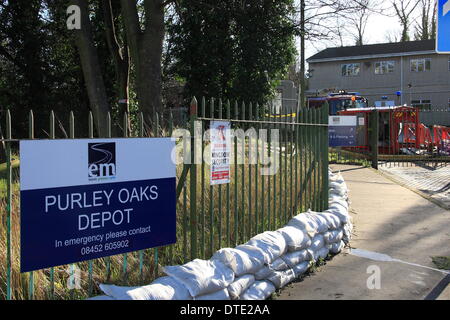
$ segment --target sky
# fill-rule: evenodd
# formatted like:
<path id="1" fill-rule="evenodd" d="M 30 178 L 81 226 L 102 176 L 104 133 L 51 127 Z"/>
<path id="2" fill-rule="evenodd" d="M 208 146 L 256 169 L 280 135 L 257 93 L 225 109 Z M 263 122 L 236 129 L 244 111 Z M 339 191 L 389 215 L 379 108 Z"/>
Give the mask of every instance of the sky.
<path id="1" fill-rule="evenodd" d="M 391 17 L 373 13 L 369 18 L 367 27 L 365 35 L 365 44 L 385 43 L 388 42 L 387 37 L 387 33 L 396 34 L 401 33 L 401 28 L 398 20 L 395 16 Z M 306 59 L 318 52 L 328 47 L 334 47 L 339 46 L 338 42 L 333 43 L 330 41 L 315 41 L 314 46 L 307 42 L 306 45 Z M 354 41 L 350 39 L 344 40 L 344 45 L 350 46 L 354 45 Z M 391 10 L 384 11 L 389 15 L 395 15 L 391 8 Z M 299 38 L 297 41 L 297 46 L 299 49 Z"/>

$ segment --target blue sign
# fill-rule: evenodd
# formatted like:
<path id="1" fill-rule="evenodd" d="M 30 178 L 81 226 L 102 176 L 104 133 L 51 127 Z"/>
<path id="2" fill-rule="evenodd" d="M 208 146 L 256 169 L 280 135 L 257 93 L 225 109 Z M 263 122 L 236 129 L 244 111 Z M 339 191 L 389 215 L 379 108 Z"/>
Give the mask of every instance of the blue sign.
<path id="1" fill-rule="evenodd" d="M 174 144 L 170 139 L 104 139 L 102 140 L 65 140 L 21 141 L 20 145 L 21 161 L 20 171 L 21 183 L 21 272 L 25 272 L 134 251 L 176 243 L 176 188 L 175 165 L 171 159 L 171 154 Z"/>
<path id="2" fill-rule="evenodd" d="M 450 53 L 450 0 L 438 0 L 437 21 L 437 28 L 436 51 L 439 53 Z"/>
<path id="3" fill-rule="evenodd" d="M 333 147 L 346 146 L 356 146 L 356 132 L 357 122 L 356 124 L 357 116 L 329 116 L 329 146 Z"/>

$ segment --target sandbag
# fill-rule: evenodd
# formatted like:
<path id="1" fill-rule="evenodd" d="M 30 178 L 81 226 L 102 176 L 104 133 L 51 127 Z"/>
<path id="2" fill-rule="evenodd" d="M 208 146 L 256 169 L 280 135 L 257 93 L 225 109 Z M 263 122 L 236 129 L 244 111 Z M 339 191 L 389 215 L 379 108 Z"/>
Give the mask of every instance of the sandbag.
<path id="1" fill-rule="evenodd" d="M 336 254 L 340 252 L 341 252 L 345 245 L 343 241 L 339 241 L 341 242 L 337 242 L 330 245 L 329 249 L 331 253 Z"/>
<path id="2" fill-rule="evenodd" d="M 329 182 L 330 193 L 338 195 L 343 197 L 347 195 L 348 191 L 348 189 L 345 183 Z"/>
<path id="3" fill-rule="evenodd" d="M 313 261 L 316 262 L 320 260 L 318 259 L 324 259 L 328 256 L 329 250 L 328 246 L 324 246 L 316 251 L 312 251 L 313 255 Z"/>
<path id="4" fill-rule="evenodd" d="M 127 292 L 135 289 L 140 287 L 135 286 L 131 287 L 125 286 L 120 286 L 105 284 L 99 284 L 100 289 L 108 296 L 115 298 L 113 299 L 124 300 L 132 300 L 131 297 L 127 296 Z"/>
<path id="5" fill-rule="evenodd" d="M 310 265 L 310 261 L 304 261 L 294 266 L 292 269 L 295 275 L 295 277 L 298 277 L 303 274 L 307 271 Z"/>
<path id="6" fill-rule="evenodd" d="M 181 266 L 167 266 L 163 269 L 166 274 L 174 278 L 184 285 L 189 291 L 192 297 L 212 293 L 225 288 L 234 281 L 235 273 L 224 264 L 218 260 L 206 260 L 196 259 Z"/>
<path id="7" fill-rule="evenodd" d="M 288 251 L 296 251 L 304 249 L 310 246 L 311 242 L 311 238 L 309 236 L 304 230 L 291 226 L 287 226 L 277 230 L 284 238 L 286 242 L 288 247 Z"/>
<path id="8" fill-rule="evenodd" d="M 117 300 L 191 300 L 192 298 L 186 287 L 173 278 L 169 277 L 160 277 L 154 281 L 149 285 L 137 287 L 129 287 L 112 285 L 102 284 L 99 285 L 100 289 L 106 294 Z"/>
<path id="9" fill-rule="evenodd" d="M 317 262 L 320 258 L 325 259 L 327 256 L 329 252 L 329 250 L 328 246 L 324 246 L 322 247 L 315 249 L 317 250 L 307 249 L 311 256 L 311 260 L 314 262 Z"/>
<path id="10" fill-rule="evenodd" d="M 341 184 L 345 182 L 343 177 L 341 173 L 340 172 L 336 174 L 332 174 L 332 172 L 329 176 L 329 181 L 331 182 L 335 182 Z"/>
<path id="11" fill-rule="evenodd" d="M 269 264 L 286 252 L 287 248 L 286 240 L 280 233 L 272 231 L 268 231 L 257 235 L 250 239 L 246 244 L 252 246 L 256 247 L 264 253 L 265 257 L 265 263 Z"/>
<path id="12" fill-rule="evenodd" d="M 227 289 L 223 289 L 216 292 L 211 293 L 203 295 L 198 296 L 193 300 L 231 300 L 229 293 Z"/>
<path id="13" fill-rule="evenodd" d="M 227 288 L 229 295 L 232 300 L 236 300 L 237 299 L 255 282 L 255 278 L 254 275 L 247 274 L 237 278 L 236 278 L 234 282 L 230 284 Z"/>
<path id="14" fill-rule="evenodd" d="M 192 298 L 187 289 L 184 285 L 180 283 L 172 277 L 160 277 L 153 282 L 149 285 L 136 288 L 132 290 L 127 291 L 126 294 L 128 296 L 133 300 L 191 300 Z"/>
<path id="15" fill-rule="evenodd" d="M 240 300 L 264 300 L 271 296 L 276 290 L 275 286 L 269 281 L 264 280 L 262 281 L 257 281 L 253 284 L 244 292 L 240 298 Z"/>
<path id="16" fill-rule="evenodd" d="M 333 204 L 331 205 L 330 205 L 328 210 L 324 211 L 326 212 L 336 216 L 342 224 L 344 224 L 348 223 L 349 219 L 349 217 L 348 210 L 342 207 L 341 205 L 337 204 Z"/>
<path id="17" fill-rule="evenodd" d="M 340 177 L 333 178 L 329 180 L 329 188 L 332 189 L 337 190 L 341 190 L 348 191 L 348 187 L 342 176 Z"/>
<path id="18" fill-rule="evenodd" d="M 328 247 L 325 246 L 321 248 L 318 252 L 318 258 L 325 259 L 326 259 L 329 253 L 329 251 Z"/>
<path id="19" fill-rule="evenodd" d="M 351 241 L 352 237 L 352 234 L 353 226 L 351 222 L 348 222 L 348 223 L 344 225 L 343 230 L 343 236 L 342 240 L 343 240 L 345 244 L 347 244 Z"/>
<path id="20" fill-rule="evenodd" d="M 310 255 L 306 249 L 303 249 L 303 250 L 287 253 L 280 257 L 290 268 L 292 268 L 298 264 L 300 264 L 300 263 L 311 259 Z"/>
<path id="21" fill-rule="evenodd" d="M 338 230 L 333 230 L 325 232 L 323 235 L 324 239 L 327 244 L 339 242 L 342 240 L 343 236 L 343 229 L 336 229 Z"/>
<path id="22" fill-rule="evenodd" d="M 333 197 L 330 199 L 329 200 L 329 205 L 331 206 L 338 205 L 342 206 L 345 210 L 346 211 L 348 211 L 349 207 L 349 202 L 343 197 L 337 196 L 339 197 Z"/>
<path id="23" fill-rule="evenodd" d="M 322 217 L 327 221 L 328 229 L 328 230 L 332 230 L 337 229 L 341 227 L 341 222 L 339 218 L 335 215 L 330 213 L 331 212 L 321 212 L 317 214 Z"/>
<path id="24" fill-rule="evenodd" d="M 271 282 L 272 282 L 277 289 L 283 288 L 285 286 L 296 278 L 295 275 L 294 271 L 291 269 L 286 269 L 288 270 L 280 271 L 276 271 L 267 279 Z"/>
<path id="25" fill-rule="evenodd" d="M 316 222 L 312 220 L 310 216 L 305 213 L 301 213 L 290 220 L 287 225 L 290 226 L 300 229 L 307 233 L 311 238 L 314 237 L 317 233 L 318 226 Z"/>
<path id="26" fill-rule="evenodd" d="M 274 271 L 274 270 L 269 267 L 271 266 L 265 265 L 257 271 L 254 275 L 256 280 L 262 280 L 266 279 L 271 276 Z"/>
<path id="27" fill-rule="evenodd" d="M 117 300 L 112 297 L 107 295 L 102 295 L 98 296 L 92 297 L 85 299 L 88 300 L 98 300 L 96 301 L 101 300 Z"/>
<path id="28" fill-rule="evenodd" d="M 325 241 L 323 235 L 321 234 L 317 234 L 312 240 L 311 246 L 307 249 L 314 251 L 314 252 L 317 251 L 325 245 Z"/>
<path id="29" fill-rule="evenodd" d="M 327 231 L 328 229 L 328 225 L 327 220 L 322 217 L 316 212 L 309 210 L 308 211 L 306 214 L 316 223 L 317 227 L 317 232 L 319 233 L 323 233 Z"/>
<path id="30" fill-rule="evenodd" d="M 277 259 L 269 265 L 270 269 L 271 269 L 275 271 L 283 271 L 288 269 L 289 267 L 284 260 L 281 257 Z"/>
<path id="31" fill-rule="evenodd" d="M 337 202 L 341 204 L 347 209 L 349 204 L 348 197 L 346 196 L 343 197 L 335 194 L 330 194 L 330 196 L 328 198 L 328 202 L 330 205 Z"/>
<path id="32" fill-rule="evenodd" d="M 265 261 L 265 257 L 263 253 L 260 249 L 253 246 L 242 245 L 235 248 L 226 248 L 218 250 L 213 256 L 212 258 L 220 261 L 234 272 L 236 276 L 240 276 L 244 274 L 254 273 L 262 267 Z"/>

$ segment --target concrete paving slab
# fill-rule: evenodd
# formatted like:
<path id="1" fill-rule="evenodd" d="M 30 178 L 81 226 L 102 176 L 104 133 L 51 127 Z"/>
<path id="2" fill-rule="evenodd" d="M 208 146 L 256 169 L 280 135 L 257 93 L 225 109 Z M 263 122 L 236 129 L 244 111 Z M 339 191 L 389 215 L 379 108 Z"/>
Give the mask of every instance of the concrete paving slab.
<path id="1" fill-rule="evenodd" d="M 450 283 L 442 292 L 436 300 L 450 300 Z"/>
<path id="2" fill-rule="evenodd" d="M 415 193 L 395 183 L 371 169 L 347 165 L 332 165 L 333 171 L 341 171 L 350 190 L 350 210 L 355 226 L 351 247 L 386 254 L 396 259 L 428 267 L 435 268 L 431 256 L 450 256 L 450 212 L 434 204 Z M 326 300 L 353 299 L 424 299 L 446 276 L 441 272 L 397 262 L 380 262 L 344 253 L 341 253 L 312 275 L 306 277 L 300 282 L 294 283 L 283 289 L 277 299 L 294 300 L 306 299 L 311 300 L 322 299 Z M 374 270 L 380 272 L 380 288 L 369 289 L 373 281 Z"/>
<path id="3" fill-rule="evenodd" d="M 393 165 L 388 163 L 384 165 L 379 166 L 380 171 L 386 174 L 391 178 L 411 189 L 418 192 L 425 197 L 435 201 L 446 209 L 450 209 L 450 166 L 444 163 L 436 166 L 431 166 L 411 164 L 406 164 Z"/>

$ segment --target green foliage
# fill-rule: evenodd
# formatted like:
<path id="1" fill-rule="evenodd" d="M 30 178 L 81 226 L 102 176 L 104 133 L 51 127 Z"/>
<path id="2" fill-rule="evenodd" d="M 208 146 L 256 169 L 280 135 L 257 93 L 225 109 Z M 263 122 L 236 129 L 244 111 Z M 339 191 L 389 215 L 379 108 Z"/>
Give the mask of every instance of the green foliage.
<path id="1" fill-rule="evenodd" d="M 436 256 L 432 257 L 433 264 L 435 264 L 438 269 L 449 270 L 450 270 L 450 257 L 442 256 Z"/>
<path id="2" fill-rule="evenodd" d="M 173 55 L 174 62 L 170 71 L 173 75 L 179 76 L 185 80 L 185 97 L 204 96 L 233 100 L 250 101 L 262 104 L 267 101 L 276 84 L 276 80 L 280 80 L 285 74 L 295 55 L 295 49 L 293 37 L 295 31 L 291 19 L 293 12 L 293 0 L 221 1 L 207 0 L 191 1 L 187 0 L 180 2 L 177 18 L 173 19 L 173 23 L 168 28 L 170 40 L 173 44 L 169 54 Z"/>
<path id="3" fill-rule="evenodd" d="M 166 9 L 167 32 L 163 61 L 164 101 L 167 105 L 175 107 L 180 105 L 179 88 L 185 85 L 184 92 L 187 103 L 194 95 L 250 102 L 262 104 L 268 101 L 278 81 L 283 78 L 295 55 L 293 15 L 293 0 L 216 1 L 212 0 L 182 0 Z M 75 112 L 77 135 L 87 136 L 87 117 L 90 107 L 79 56 L 75 44 L 73 32 L 66 27 L 68 0 L 18 0 L 12 1 L 0 0 L 0 128 L 4 136 L 5 110 L 11 110 L 13 119 L 13 137 L 25 139 L 28 135 L 28 110 L 34 110 L 36 138 L 47 138 L 49 129 L 49 111 L 54 109 L 56 116 L 56 134 L 58 138 L 67 137 L 68 131 L 69 111 Z M 113 59 L 107 44 L 102 4 L 100 0 L 89 0 L 89 8 L 93 41 L 99 58 L 101 70 L 114 123 L 121 124 L 122 120 L 117 111 L 118 85 Z M 127 45 L 120 1 L 111 1 L 115 27 L 120 45 Z M 132 113 L 138 110 L 136 94 L 136 70 L 133 64 L 130 75 L 130 109 Z M 139 1 L 138 10 L 141 17 L 143 13 L 143 3 Z"/>
<path id="4" fill-rule="evenodd" d="M 23 138 L 28 136 L 28 112 L 31 108 L 34 112 L 36 127 L 36 137 L 47 137 L 49 123 L 48 119 L 49 109 L 55 110 L 57 121 L 67 128 L 69 110 L 74 110 L 77 116 L 85 116 L 89 106 L 77 53 L 66 26 L 66 7 L 64 1 L 48 0 L 30 0 L 26 1 L 9 1 L 0 10 L 0 105 L 3 111 L 10 108 L 13 116 L 13 136 Z M 1 124 L 4 124 L 4 113 L 2 113 Z M 64 132 L 58 131 L 58 136 L 64 136 Z M 85 131 L 82 125 L 77 130 Z"/>

